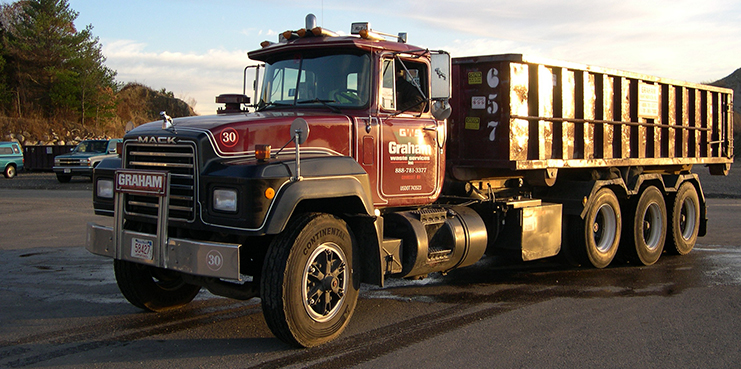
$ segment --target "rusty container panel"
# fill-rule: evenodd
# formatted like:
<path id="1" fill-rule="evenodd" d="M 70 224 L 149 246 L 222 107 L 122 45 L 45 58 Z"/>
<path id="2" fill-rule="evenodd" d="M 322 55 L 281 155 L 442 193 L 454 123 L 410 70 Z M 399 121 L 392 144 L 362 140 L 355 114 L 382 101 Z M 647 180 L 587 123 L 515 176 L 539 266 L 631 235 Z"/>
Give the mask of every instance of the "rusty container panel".
<path id="1" fill-rule="evenodd" d="M 527 59 L 519 53 L 459 58 L 453 60 L 453 113 L 449 121 L 451 137 L 448 158 L 454 178 L 467 179 L 504 175 L 511 171 L 557 168 L 590 168 L 612 166 L 644 166 L 714 164 L 732 163 L 732 90 L 660 78 L 634 73 L 564 62 Z"/>

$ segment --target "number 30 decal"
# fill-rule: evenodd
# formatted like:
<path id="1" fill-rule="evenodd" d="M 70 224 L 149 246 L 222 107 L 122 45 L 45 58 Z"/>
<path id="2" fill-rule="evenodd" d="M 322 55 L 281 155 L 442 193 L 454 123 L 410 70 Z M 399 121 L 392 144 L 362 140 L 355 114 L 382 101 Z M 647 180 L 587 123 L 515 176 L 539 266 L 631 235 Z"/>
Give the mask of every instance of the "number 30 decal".
<path id="1" fill-rule="evenodd" d="M 238 132 L 233 128 L 229 127 L 221 131 L 220 137 L 222 145 L 228 148 L 234 147 L 237 143 L 239 141 L 239 137 Z"/>

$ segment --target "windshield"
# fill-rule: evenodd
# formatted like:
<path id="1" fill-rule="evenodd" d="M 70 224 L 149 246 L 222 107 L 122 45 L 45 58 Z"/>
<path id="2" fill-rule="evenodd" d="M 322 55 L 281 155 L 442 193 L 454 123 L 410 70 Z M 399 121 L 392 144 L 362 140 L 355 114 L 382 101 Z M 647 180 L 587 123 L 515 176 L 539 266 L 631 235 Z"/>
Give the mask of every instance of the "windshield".
<path id="1" fill-rule="evenodd" d="M 307 105 L 326 106 L 332 109 L 362 107 L 368 104 L 370 87 L 370 57 L 366 54 L 357 55 L 353 54 L 311 55 L 296 53 L 285 59 L 275 61 L 268 64 L 263 85 L 259 109 L 299 105 Z"/>
<path id="2" fill-rule="evenodd" d="M 83 141 L 78 144 L 72 152 L 85 153 L 106 153 L 107 149 L 108 143 L 107 141 Z"/>

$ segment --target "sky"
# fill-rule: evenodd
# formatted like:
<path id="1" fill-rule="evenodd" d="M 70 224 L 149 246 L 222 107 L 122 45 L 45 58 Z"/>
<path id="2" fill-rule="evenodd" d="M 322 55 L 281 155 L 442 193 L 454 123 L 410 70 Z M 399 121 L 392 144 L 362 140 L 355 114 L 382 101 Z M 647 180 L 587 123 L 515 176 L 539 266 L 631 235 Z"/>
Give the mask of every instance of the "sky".
<path id="1" fill-rule="evenodd" d="M 244 67 L 253 63 L 246 54 L 265 40 L 277 42 L 279 32 L 304 28 L 306 13 L 316 14 L 318 25 L 341 34 L 349 34 L 351 22 L 370 22 L 372 29 L 391 34 L 407 31 L 409 44 L 431 49 L 448 51 L 455 57 L 511 53 L 599 66 L 700 83 L 715 81 L 729 75 L 741 66 L 741 1 L 735 0 L 560 0 L 466 0 L 462 1 L 376 0 L 368 2 L 325 0 L 305 1 L 195 0 L 68 0 L 71 9 L 79 13 L 75 24 L 79 30 L 90 24 L 103 49 L 107 66 L 117 72 L 116 80 L 123 83 L 137 82 L 158 90 L 164 88 L 192 105 L 200 115 L 213 114 L 219 105 L 214 103 L 215 96 L 224 93 L 242 93 Z"/>

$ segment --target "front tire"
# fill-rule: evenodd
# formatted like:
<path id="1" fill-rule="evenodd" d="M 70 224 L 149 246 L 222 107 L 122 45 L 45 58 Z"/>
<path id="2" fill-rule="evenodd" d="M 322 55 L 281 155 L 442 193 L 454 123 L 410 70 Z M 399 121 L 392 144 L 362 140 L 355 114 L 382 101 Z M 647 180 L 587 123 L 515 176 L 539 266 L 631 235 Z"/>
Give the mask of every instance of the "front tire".
<path id="1" fill-rule="evenodd" d="M 270 329 L 276 337 L 292 345 L 306 347 L 316 346 L 329 341 L 340 335 L 349 322 L 357 302 L 359 283 L 353 270 L 354 238 L 346 223 L 341 219 L 329 214 L 310 213 L 301 215 L 289 223 L 284 232 L 274 239 L 268 250 L 261 277 L 261 294 L 263 313 Z"/>
<path id="2" fill-rule="evenodd" d="M 71 175 L 67 175 L 59 174 L 59 172 L 56 176 L 58 181 L 61 183 L 69 183 L 71 180 Z"/>
<path id="3" fill-rule="evenodd" d="M 133 305 L 145 310 L 158 312 L 180 307 L 192 301 L 202 287 L 184 282 L 179 272 L 153 267 L 122 260 L 114 260 L 114 270 L 117 283 L 120 290 L 126 299 Z"/>

